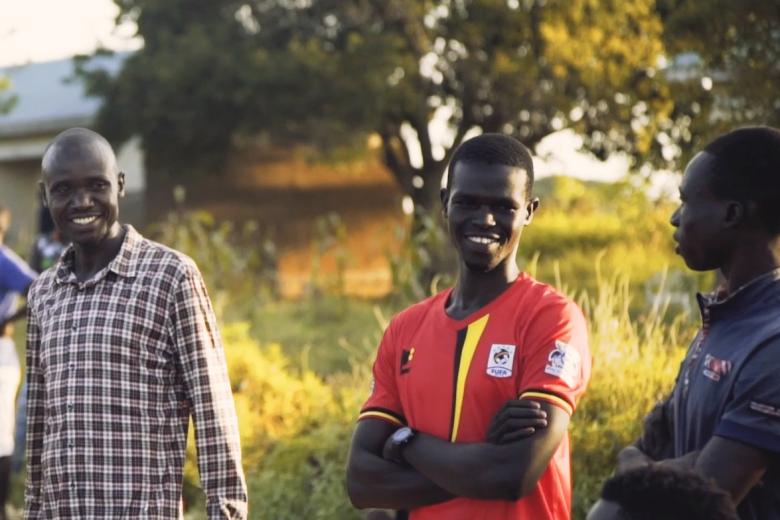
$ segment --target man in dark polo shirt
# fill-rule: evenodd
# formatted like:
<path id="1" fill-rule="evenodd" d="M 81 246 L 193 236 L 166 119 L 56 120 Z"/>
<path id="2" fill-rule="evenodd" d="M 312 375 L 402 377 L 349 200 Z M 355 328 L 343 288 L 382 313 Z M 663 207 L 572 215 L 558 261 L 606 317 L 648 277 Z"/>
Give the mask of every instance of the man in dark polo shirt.
<path id="1" fill-rule="evenodd" d="M 780 130 L 764 127 L 738 129 L 713 141 L 691 161 L 686 170 L 680 187 L 681 204 L 671 218 L 678 252 L 690 268 L 699 271 L 721 269 L 724 284 L 716 294 L 698 295 L 703 324 L 691 345 L 681 368 L 671 397 L 653 413 L 655 418 L 647 422 L 644 437 L 619 455 L 622 470 L 669 456 L 659 464 L 693 469 L 732 495 L 742 519 L 761 520 L 780 519 Z M 668 447 L 663 448 L 663 437 L 668 437 Z"/>

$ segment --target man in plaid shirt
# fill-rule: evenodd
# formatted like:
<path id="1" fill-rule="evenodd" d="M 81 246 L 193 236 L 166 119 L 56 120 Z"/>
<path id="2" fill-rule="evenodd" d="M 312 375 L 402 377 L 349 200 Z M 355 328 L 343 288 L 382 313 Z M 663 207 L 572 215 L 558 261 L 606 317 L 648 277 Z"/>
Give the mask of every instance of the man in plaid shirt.
<path id="1" fill-rule="evenodd" d="M 25 503 L 25 518 L 180 518 L 182 474 L 189 417 L 193 417 L 200 472 L 210 519 L 246 519 L 247 493 L 242 469 L 237 421 L 218 329 L 202 278 L 191 258 L 143 238 L 135 229 L 118 222 L 118 200 L 124 195 L 124 175 L 118 170 L 113 150 L 104 138 L 88 129 L 74 128 L 61 133 L 48 147 L 43 158 L 41 187 L 44 199 L 59 230 L 72 242 L 59 261 L 36 280 L 29 293 L 27 368 L 28 387 L 28 473 Z"/>

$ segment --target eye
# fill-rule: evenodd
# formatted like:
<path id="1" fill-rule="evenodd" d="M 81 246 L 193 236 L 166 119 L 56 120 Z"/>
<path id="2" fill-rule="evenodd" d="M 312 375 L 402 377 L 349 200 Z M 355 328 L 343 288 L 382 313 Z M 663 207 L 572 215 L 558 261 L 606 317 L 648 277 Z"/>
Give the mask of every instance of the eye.
<path id="1" fill-rule="evenodd" d="M 452 204 L 464 209 L 473 209 L 477 207 L 477 203 L 470 199 L 465 199 L 457 198 L 452 201 Z"/>
<path id="2" fill-rule="evenodd" d="M 90 184 L 92 185 L 92 189 L 99 191 L 105 190 L 109 187 L 109 183 L 105 181 L 101 180 L 96 180 L 98 181 L 94 181 Z"/>
<path id="3" fill-rule="evenodd" d="M 62 184 L 58 184 L 53 187 L 52 187 L 50 191 L 54 194 L 57 195 L 64 195 L 68 193 L 70 189 L 68 185 Z"/>

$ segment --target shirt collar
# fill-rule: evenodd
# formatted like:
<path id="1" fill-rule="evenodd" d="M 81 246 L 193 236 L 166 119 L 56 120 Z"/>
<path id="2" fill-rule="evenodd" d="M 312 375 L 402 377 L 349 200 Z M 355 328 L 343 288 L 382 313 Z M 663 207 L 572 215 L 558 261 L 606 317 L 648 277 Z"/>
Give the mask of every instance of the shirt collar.
<path id="1" fill-rule="evenodd" d="M 730 293 L 726 293 L 722 290 L 718 290 L 711 293 L 698 293 L 697 298 L 699 305 L 702 310 L 706 308 L 724 310 L 746 308 L 758 300 L 763 292 L 775 285 L 780 286 L 780 267 L 761 275 L 744 284 L 734 291 Z"/>
<path id="2" fill-rule="evenodd" d="M 124 224 L 125 236 L 119 251 L 115 257 L 110 261 L 108 265 L 93 277 L 90 281 L 97 281 L 103 278 L 107 272 L 112 272 L 121 277 L 128 278 L 132 278 L 136 276 L 136 268 L 142 236 L 130 224 Z M 58 283 L 76 283 L 76 277 L 74 269 L 74 265 L 75 251 L 72 243 L 63 252 L 58 265 L 55 276 Z"/>

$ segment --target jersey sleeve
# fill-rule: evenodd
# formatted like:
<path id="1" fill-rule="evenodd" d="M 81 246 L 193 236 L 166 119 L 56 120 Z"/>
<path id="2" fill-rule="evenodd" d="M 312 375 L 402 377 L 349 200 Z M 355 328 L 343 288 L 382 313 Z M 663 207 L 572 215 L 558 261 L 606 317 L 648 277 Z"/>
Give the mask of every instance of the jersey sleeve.
<path id="1" fill-rule="evenodd" d="M 578 399 L 584 392 L 590 376 L 591 364 L 587 333 L 587 324 L 579 306 L 568 300 L 561 297 L 543 305 L 531 319 L 523 337 L 522 357 L 517 392 L 520 398 L 543 400 L 559 407 L 571 415 L 575 410 Z"/>
<path id="2" fill-rule="evenodd" d="M 403 413 L 395 375 L 397 369 L 396 354 L 396 324 L 393 320 L 386 330 L 381 341 L 373 367 L 373 379 L 371 385 L 370 395 L 361 410 L 358 420 L 369 418 L 380 419 L 399 426 L 407 424 Z"/>
<path id="3" fill-rule="evenodd" d="M 749 359 L 741 369 L 734 384 L 732 392 L 733 398 L 727 405 L 714 434 L 723 437 L 729 438 L 780 455 L 780 376 L 780 338 L 775 338 L 764 346 Z"/>
<path id="4" fill-rule="evenodd" d="M 25 262 L 10 250 L 0 250 L 0 286 L 6 290 L 18 293 L 23 293 L 29 286 L 36 277 L 36 273 L 29 268 Z"/>

